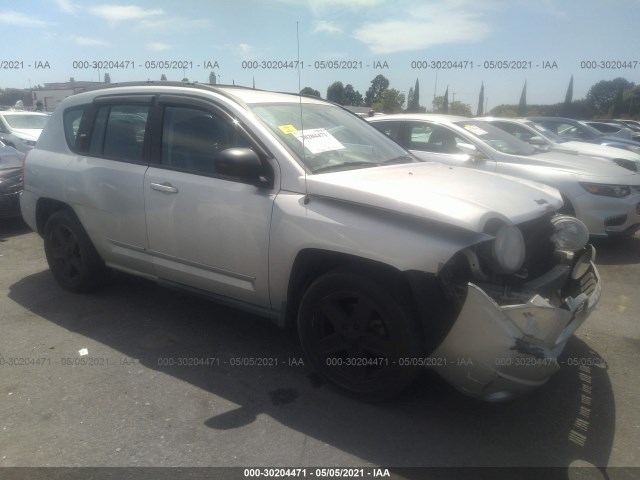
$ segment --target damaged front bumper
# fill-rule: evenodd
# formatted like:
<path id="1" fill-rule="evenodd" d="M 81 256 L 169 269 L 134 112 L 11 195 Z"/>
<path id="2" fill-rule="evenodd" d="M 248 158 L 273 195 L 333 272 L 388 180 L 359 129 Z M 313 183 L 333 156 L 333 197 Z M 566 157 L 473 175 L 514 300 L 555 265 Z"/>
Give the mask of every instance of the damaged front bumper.
<path id="1" fill-rule="evenodd" d="M 466 299 L 459 314 L 447 336 L 430 357 L 433 368 L 453 386 L 467 395 L 487 401 L 501 401 L 520 395 L 545 383 L 559 368 L 557 358 L 563 350 L 568 339 L 589 315 L 599 301 L 601 293 L 600 277 L 593 262 L 589 262 L 586 272 L 579 278 L 573 281 L 576 286 L 561 300 L 554 302 L 535 293 L 523 304 L 501 306 L 475 284 L 468 282 Z"/>

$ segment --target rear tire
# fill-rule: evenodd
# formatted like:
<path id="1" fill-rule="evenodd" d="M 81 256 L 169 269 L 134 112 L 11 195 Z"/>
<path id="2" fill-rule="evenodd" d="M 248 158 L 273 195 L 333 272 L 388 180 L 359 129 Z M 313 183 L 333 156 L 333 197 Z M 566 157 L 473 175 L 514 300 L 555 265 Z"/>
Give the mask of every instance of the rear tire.
<path id="1" fill-rule="evenodd" d="M 58 210 L 48 219 L 44 231 L 44 244 L 46 257 L 51 271 L 57 282 L 65 289 L 77 293 L 90 291 L 102 286 L 107 276 L 107 270 L 103 262 L 79 221 L 73 213 L 67 210 Z"/>
<path id="2" fill-rule="evenodd" d="M 420 367 L 405 365 L 405 359 L 418 358 L 424 354 L 423 336 L 413 311 L 391 285 L 368 276 L 340 269 L 326 274 L 318 278 L 308 287 L 301 300 L 298 317 L 298 328 L 301 344 L 307 359 L 318 373 L 326 380 L 353 395 L 366 400 L 384 400 L 398 395 L 414 381 L 421 371 Z"/>

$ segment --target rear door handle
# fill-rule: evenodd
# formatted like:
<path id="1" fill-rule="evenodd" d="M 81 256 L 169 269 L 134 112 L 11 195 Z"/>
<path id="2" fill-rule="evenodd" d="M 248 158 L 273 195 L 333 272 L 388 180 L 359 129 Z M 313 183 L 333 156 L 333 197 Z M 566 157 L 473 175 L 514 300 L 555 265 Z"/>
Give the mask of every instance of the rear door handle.
<path id="1" fill-rule="evenodd" d="M 170 184 L 169 182 L 165 182 L 161 184 L 155 183 L 151 183 L 150 185 L 151 189 L 159 191 L 165 193 L 178 193 L 178 189 Z"/>

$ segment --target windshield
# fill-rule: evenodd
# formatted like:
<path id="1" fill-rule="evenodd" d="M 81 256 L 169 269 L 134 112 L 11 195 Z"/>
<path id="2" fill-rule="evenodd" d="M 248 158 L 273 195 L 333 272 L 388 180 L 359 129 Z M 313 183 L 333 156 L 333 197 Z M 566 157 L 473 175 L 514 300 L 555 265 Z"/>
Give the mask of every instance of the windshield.
<path id="1" fill-rule="evenodd" d="M 583 130 L 588 132 L 592 136 L 598 136 L 596 137 L 604 136 L 603 132 L 602 132 L 591 126 L 585 123 L 581 122 L 580 121 L 579 125 Z"/>
<path id="2" fill-rule="evenodd" d="M 547 129 L 543 126 L 539 124 L 532 122 L 526 122 L 525 124 L 530 127 L 536 130 L 542 136 L 556 143 L 564 143 L 569 140 L 564 139 L 550 130 Z"/>
<path id="3" fill-rule="evenodd" d="M 459 122 L 455 122 L 456 125 L 472 134 L 485 143 L 496 150 L 502 153 L 516 155 L 531 155 L 537 153 L 537 149 L 496 127 L 486 122 L 466 120 Z"/>
<path id="4" fill-rule="evenodd" d="M 256 104 L 251 107 L 253 112 L 298 159 L 304 165 L 313 173 L 356 168 L 373 167 L 385 164 L 411 162 L 415 161 L 405 150 L 365 121 L 342 109 L 332 105 L 302 103 L 279 103 L 277 104 Z"/>
<path id="5" fill-rule="evenodd" d="M 21 129 L 43 129 L 45 125 L 49 118 L 50 117 L 46 115 L 28 114 L 12 115 L 14 114 L 3 114 L 6 121 L 12 128 Z"/>

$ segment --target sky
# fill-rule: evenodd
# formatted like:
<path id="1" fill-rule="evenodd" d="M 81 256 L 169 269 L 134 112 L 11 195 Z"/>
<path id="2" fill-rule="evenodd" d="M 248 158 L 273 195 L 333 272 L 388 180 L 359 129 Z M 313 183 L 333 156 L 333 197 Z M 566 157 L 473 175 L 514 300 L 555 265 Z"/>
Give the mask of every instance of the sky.
<path id="1" fill-rule="evenodd" d="M 197 0 L 81 1 L 67 0 L 0 0 L 0 29 L 4 43 L 0 57 L 0 88 L 27 88 L 71 79 L 98 81 L 108 72 L 112 82 L 167 78 L 207 83 L 212 70 L 220 83 L 237 84 L 278 91 L 298 91 L 300 87 L 313 87 L 325 97 L 328 85 L 336 81 L 351 85 L 364 95 L 374 77 L 382 73 L 405 96 L 418 79 L 420 84 L 420 104 L 430 108 L 434 94 L 442 95 L 448 86 L 449 99 L 469 104 L 475 114 L 482 83 L 487 109 L 506 103 L 517 104 L 526 80 L 528 104 L 550 104 L 564 101 L 570 78 L 574 77 L 574 100 L 584 97 L 595 82 L 621 77 L 640 84 L 640 30 L 637 24 L 640 14 L 640 0 Z M 302 69 L 293 67 L 299 58 Z"/>

